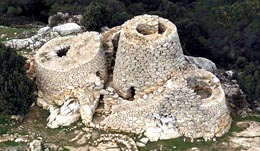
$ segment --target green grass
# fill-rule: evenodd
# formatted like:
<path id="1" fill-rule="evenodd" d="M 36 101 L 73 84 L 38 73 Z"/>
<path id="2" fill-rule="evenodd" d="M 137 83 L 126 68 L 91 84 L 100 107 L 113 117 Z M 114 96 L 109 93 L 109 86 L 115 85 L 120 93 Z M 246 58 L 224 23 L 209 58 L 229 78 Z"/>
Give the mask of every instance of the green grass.
<path id="1" fill-rule="evenodd" d="M 4 114 L 0 114 L 0 135 L 6 134 L 10 132 L 12 127 L 12 126 L 9 125 L 12 123 L 10 118 L 11 117 Z"/>
<path id="2" fill-rule="evenodd" d="M 2 143 L 7 146 L 18 146 L 19 144 L 19 143 L 12 141 L 9 141 Z"/>
<path id="3" fill-rule="evenodd" d="M 37 33 L 35 32 L 39 29 L 37 28 L 24 29 L 22 28 L 12 28 L 0 27 L 0 36 L 3 34 L 5 34 L 8 36 L 7 37 L 0 39 L 0 43 L 2 43 L 6 41 L 7 41 L 7 39 L 5 38 L 9 37 L 8 38 L 9 41 L 10 39 L 19 38 L 27 38 L 29 37 L 25 37 L 24 34 L 21 34 L 25 31 L 31 33 Z"/>
<path id="4" fill-rule="evenodd" d="M 162 150 L 172 151 L 176 151 L 176 150 L 180 151 L 189 149 L 195 147 L 204 147 L 202 148 L 213 146 L 211 145 L 218 142 L 209 141 L 207 142 L 203 141 L 205 140 L 199 139 L 194 139 L 194 142 L 192 143 L 189 138 L 186 138 L 186 141 L 184 141 L 184 137 L 182 137 L 178 138 L 169 140 L 165 140 L 152 143 L 148 143 L 145 147 L 141 148 L 140 149 L 139 147 L 140 151 L 154 150 L 155 149 L 162 148 Z M 200 141 L 197 141 L 198 140 Z"/>

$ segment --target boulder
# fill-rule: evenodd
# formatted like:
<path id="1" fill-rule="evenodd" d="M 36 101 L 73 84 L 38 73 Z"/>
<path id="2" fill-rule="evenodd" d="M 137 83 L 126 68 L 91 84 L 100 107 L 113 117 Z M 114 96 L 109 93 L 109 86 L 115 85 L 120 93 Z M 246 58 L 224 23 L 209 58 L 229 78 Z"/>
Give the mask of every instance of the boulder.
<path id="1" fill-rule="evenodd" d="M 49 104 L 43 99 L 41 98 L 37 98 L 36 104 L 40 107 L 42 107 L 44 109 L 48 109 L 49 108 Z"/>
<path id="2" fill-rule="evenodd" d="M 61 115 L 58 115 L 56 116 L 54 121 L 50 121 L 49 119 L 47 126 L 51 128 L 57 128 L 61 126 L 68 126 L 74 123 L 80 119 L 80 114 L 74 114 L 65 116 Z"/>
<path id="3" fill-rule="evenodd" d="M 77 113 L 78 113 L 79 109 L 79 104 L 73 99 L 70 99 L 66 100 L 60 109 L 60 114 L 65 116 L 67 115 L 71 115 Z"/>
<path id="4" fill-rule="evenodd" d="M 67 24 L 59 25 L 52 28 L 54 29 L 51 29 L 55 32 L 57 32 L 62 36 L 64 36 L 69 35 L 74 33 L 78 33 L 82 32 L 82 30 L 81 26 L 77 25 L 79 24 L 73 23 L 65 23 Z"/>
<path id="5" fill-rule="evenodd" d="M 149 138 L 145 137 L 144 137 L 140 139 L 140 142 L 144 144 L 147 144 L 149 140 Z"/>
<path id="6" fill-rule="evenodd" d="M 44 27 L 40 29 L 39 29 L 37 33 L 40 34 L 45 34 L 49 31 L 50 31 L 51 28 L 47 26 L 45 27 Z"/>
<path id="7" fill-rule="evenodd" d="M 29 145 L 29 151 L 43 151 L 44 149 L 43 150 L 43 145 L 41 140 L 33 140 Z"/>
<path id="8" fill-rule="evenodd" d="M 165 125 L 161 127 L 163 128 L 162 129 L 163 131 L 160 136 L 160 140 L 164 140 L 176 138 L 180 137 L 181 135 L 178 130 L 178 129 L 171 127 L 169 127 Z"/>
<path id="9" fill-rule="evenodd" d="M 98 106 L 98 102 L 99 100 L 94 98 L 93 95 L 95 94 L 83 92 L 79 92 L 78 95 L 78 97 L 80 105 L 80 109 L 79 111 L 81 115 L 82 120 L 85 124 L 91 122 L 92 120 L 92 118 L 95 112 L 96 107 Z"/>
<path id="10" fill-rule="evenodd" d="M 56 108 L 52 106 L 51 105 L 49 109 L 50 111 L 50 115 L 47 120 L 48 120 L 48 122 L 47 126 L 51 128 L 58 128 L 60 126 L 68 126 L 77 121 L 80 119 L 80 115 L 78 111 L 80 109 L 78 108 L 79 107 L 68 110 L 67 108 L 70 108 L 67 106 L 66 108 L 63 104 L 62 114 L 60 108 Z M 68 103 L 67 105 L 69 105 Z"/>
<path id="11" fill-rule="evenodd" d="M 231 70 L 229 70 L 225 72 L 228 76 L 228 77 L 232 78 L 234 74 L 235 73 Z"/>
<path id="12" fill-rule="evenodd" d="M 58 24 L 71 23 L 76 23 L 80 25 L 82 25 L 83 21 L 83 15 L 71 15 L 68 13 L 56 12 L 58 13 L 54 15 L 49 17 L 48 20 L 48 24 L 51 25 L 49 26 Z"/>
<path id="13" fill-rule="evenodd" d="M 147 138 L 148 137 L 151 142 L 155 142 L 159 140 L 162 130 L 161 128 L 157 127 L 150 127 L 148 128 L 147 128 L 144 134 Z"/>
<path id="14" fill-rule="evenodd" d="M 6 42 L 5 45 L 7 47 L 18 49 L 18 50 L 21 49 L 28 47 L 31 43 L 33 41 L 29 38 L 25 38 L 27 39 L 13 39 Z"/>
<path id="15" fill-rule="evenodd" d="M 190 64 L 194 64 L 197 68 L 206 70 L 211 72 L 217 69 L 216 65 L 211 60 L 201 57 L 195 57 L 189 56 L 185 56 L 185 60 Z"/>

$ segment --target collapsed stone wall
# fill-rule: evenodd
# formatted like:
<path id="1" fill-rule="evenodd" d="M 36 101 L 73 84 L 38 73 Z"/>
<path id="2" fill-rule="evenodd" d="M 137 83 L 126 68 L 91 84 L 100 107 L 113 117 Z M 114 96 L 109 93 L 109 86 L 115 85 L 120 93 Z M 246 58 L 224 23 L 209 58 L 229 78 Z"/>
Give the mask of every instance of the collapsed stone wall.
<path id="1" fill-rule="evenodd" d="M 78 88 L 83 88 L 88 85 L 88 79 L 85 79 L 91 74 L 97 75 L 102 78 L 103 81 L 106 81 L 107 77 L 106 64 L 102 45 L 99 36 L 98 32 L 88 32 L 75 36 L 70 36 L 58 38 L 52 40 L 48 42 L 42 47 L 37 52 L 35 57 L 36 63 L 36 76 L 38 88 L 43 94 L 44 98 L 48 103 L 53 104 L 57 100 L 64 100 L 64 92 L 71 89 Z"/>
<path id="2" fill-rule="evenodd" d="M 175 70 L 171 73 L 170 78 L 162 79 L 152 86 L 145 89 L 138 93 L 133 101 L 127 101 L 119 98 L 117 99 L 113 96 L 105 96 L 105 101 L 108 102 L 110 100 L 115 102 L 111 109 L 111 113 L 101 122 L 101 126 L 114 130 L 134 133 L 139 134 L 143 133 L 153 141 L 168 139 L 184 136 L 192 138 L 197 138 L 202 137 L 209 140 L 215 136 L 219 137 L 226 133 L 229 129 L 231 124 L 231 119 L 229 115 L 229 111 L 225 101 L 225 95 L 219 81 L 212 73 L 199 69 L 188 69 L 184 71 Z"/>
<path id="3" fill-rule="evenodd" d="M 131 95 L 131 88 L 138 92 L 138 90 L 144 86 L 151 85 L 158 80 L 165 77 L 172 69 L 177 67 L 181 69 L 185 61 L 181 46 L 180 44 L 176 26 L 168 20 L 161 18 L 157 16 L 147 15 L 138 16 L 124 23 L 120 32 L 120 34 L 113 75 L 113 86 L 119 93 L 123 97 L 128 99 Z"/>

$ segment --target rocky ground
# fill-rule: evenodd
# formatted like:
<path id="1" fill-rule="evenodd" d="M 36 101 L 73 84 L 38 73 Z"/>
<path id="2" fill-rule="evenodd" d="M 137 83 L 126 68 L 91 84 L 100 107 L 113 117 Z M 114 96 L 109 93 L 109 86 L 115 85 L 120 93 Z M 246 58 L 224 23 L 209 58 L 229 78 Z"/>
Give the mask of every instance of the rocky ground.
<path id="1" fill-rule="evenodd" d="M 21 150 L 26 150 L 30 147 L 35 149 L 40 147 L 45 151 L 59 150 L 64 151 L 70 150 L 73 151 L 82 150 L 99 151 L 108 150 L 112 151 L 123 150 L 136 150 L 135 143 L 138 147 L 138 150 L 143 151 L 158 150 L 164 151 L 169 150 L 235 150 L 247 150 L 256 151 L 260 150 L 259 142 L 260 138 L 260 116 L 248 116 L 244 118 L 237 115 L 233 115 L 233 123 L 231 129 L 228 134 L 220 138 L 214 138 L 213 140 L 206 142 L 202 139 L 196 139 L 192 141 L 188 138 L 181 138 L 151 143 L 141 136 L 118 134 L 108 134 L 105 132 L 86 127 L 80 122 L 68 127 L 64 127 L 55 129 L 46 128 L 48 114 L 48 110 L 44 110 L 34 105 L 29 113 L 22 119 L 16 119 L 19 121 L 12 120 L 8 120 L 3 117 L 1 118 L 0 127 L 1 130 L 0 135 L 0 151 L 4 151 L 8 150 L 13 151 Z M 133 146 L 128 146 L 119 140 L 125 140 L 129 144 L 133 143 Z M 105 141 L 109 139 L 115 140 L 113 141 L 115 142 Z"/>

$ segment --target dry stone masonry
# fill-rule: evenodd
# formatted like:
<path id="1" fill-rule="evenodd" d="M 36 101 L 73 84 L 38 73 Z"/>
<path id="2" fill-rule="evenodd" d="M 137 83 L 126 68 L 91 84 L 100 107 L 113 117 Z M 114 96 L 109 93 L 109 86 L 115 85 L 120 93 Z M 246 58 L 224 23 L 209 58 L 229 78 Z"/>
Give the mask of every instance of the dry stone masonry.
<path id="1" fill-rule="evenodd" d="M 120 95 L 126 98 L 130 98 L 132 90 L 138 91 L 144 86 L 152 85 L 153 83 L 169 74 L 171 69 L 177 67 L 182 67 L 184 63 L 184 57 L 181 46 L 180 44 L 176 26 L 168 20 L 156 16 L 146 15 L 138 16 L 124 23 L 121 30 L 120 35 L 116 57 L 115 66 L 113 77 L 113 85 Z"/>
<path id="2" fill-rule="evenodd" d="M 115 130 L 119 130 L 138 134 L 143 133 L 152 141 L 174 138 L 184 135 L 184 136 L 192 138 L 204 137 L 205 139 L 209 139 L 215 136 L 221 136 L 229 130 L 231 121 L 225 99 L 225 95 L 219 81 L 212 73 L 199 69 L 192 69 L 192 68 L 184 71 L 176 70 L 172 72 L 169 79 L 162 79 L 152 86 L 138 93 L 133 101 L 119 100 L 111 107 L 111 113 L 101 123 L 102 126 Z M 107 100 L 110 98 L 104 98 Z"/>
<path id="3" fill-rule="evenodd" d="M 37 104 L 45 108 L 49 108 L 51 112 L 48 123 L 49 127 L 55 128 L 59 126 L 65 126 L 77 121 L 80 117 L 87 126 L 97 129 L 120 132 L 140 134 L 144 134 L 151 141 L 155 141 L 174 138 L 182 136 L 193 138 L 203 137 L 205 140 L 224 135 L 229 130 L 231 123 L 231 119 L 228 108 L 226 103 L 225 94 L 217 77 L 207 70 L 213 70 L 215 67 L 213 62 L 210 66 L 205 66 L 203 62 L 210 62 L 209 60 L 187 57 L 183 54 L 178 35 L 176 26 L 166 19 L 161 18 L 153 15 L 137 16 L 120 26 L 107 31 L 100 35 L 96 32 L 88 32 L 74 36 L 68 36 L 54 39 L 46 43 L 36 54 L 36 77 L 39 90 Z M 102 111 L 102 116 L 93 119 L 94 112 Z M 103 107 L 96 109 L 100 100 L 104 105 Z"/>
<path id="4" fill-rule="evenodd" d="M 86 32 L 88 33 L 81 34 L 77 36 L 70 36 L 58 38 L 52 40 L 45 44 L 36 54 L 36 71 L 37 83 L 38 87 L 43 93 L 45 97 L 50 97 L 45 100 L 50 101 L 60 99 L 64 99 L 62 95 L 64 91 L 76 88 L 83 88 L 88 85 L 89 81 L 87 78 L 90 74 L 99 75 L 103 80 L 107 79 L 106 65 L 104 55 L 98 33 L 94 32 Z"/>

